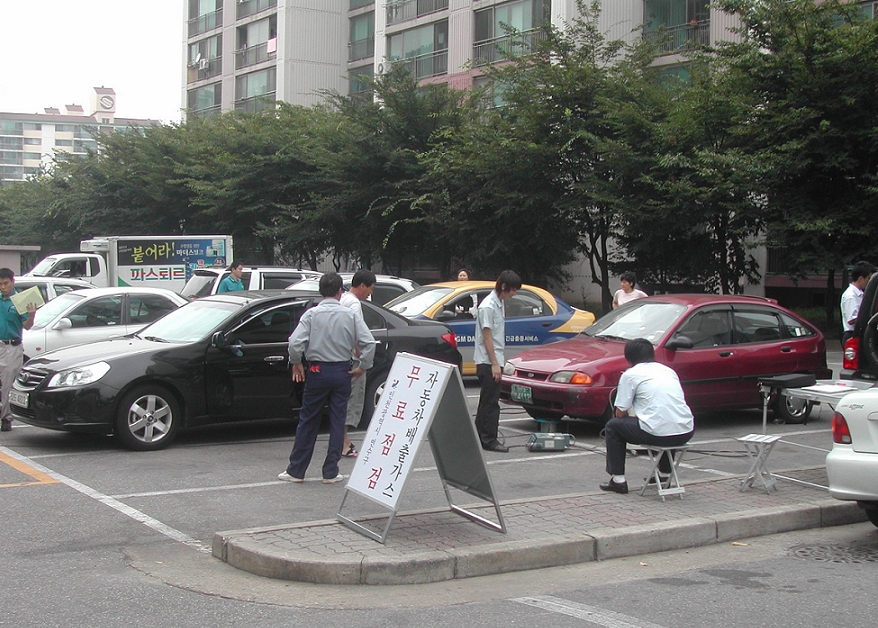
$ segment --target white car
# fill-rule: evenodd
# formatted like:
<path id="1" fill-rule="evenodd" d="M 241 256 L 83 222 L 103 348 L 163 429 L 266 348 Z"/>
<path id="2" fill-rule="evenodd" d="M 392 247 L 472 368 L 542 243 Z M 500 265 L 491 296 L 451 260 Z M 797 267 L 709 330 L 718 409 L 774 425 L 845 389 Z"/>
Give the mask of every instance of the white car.
<path id="1" fill-rule="evenodd" d="M 15 278 L 15 287 L 18 292 L 22 292 L 32 287 L 36 287 L 40 292 L 43 300 L 47 302 L 65 293 L 72 291 L 86 289 L 95 289 L 94 285 L 82 280 L 56 277 L 26 276 L 19 276 Z"/>
<path id="2" fill-rule="evenodd" d="M 400 295 L 418 288 L 419 284 L 409 279 L 388 275 L 377 274 L 375 287 L 369 300 L 378 305 L 383 305 Z M 286 289 L 309 289 L 318 290 L 319 278 L 310 278 L 291 285 Z M 354 272 L 339 273 L 342 278 L 345 290 L 350 290 Z"/>
<path id="3" fill-rule="evenodd" d="M 829 488 L 831 496 L 840 500 L 856 501 L 859 506 L 864 509 L 870 521 L 878 527 L 878 387 L 846 394 L 837 405 L 832 420 L 833 447 L 826 459 L 826 467 L 829 480 Z"/>
<path id="4" fill-rule="evenodd" d="M 246 290 L 270 290 L 283 289 L 299 281 L 310 279 L 318 279 L 323 273 L 306 269 L 269 266 L 244 266 L 242 281 Z M 216 294 L 221 281 L 230 275 L 228 268 L 205 268 L 194 270 L 192 276 L 181 291 L 182 295 L 190 300 Z"/>
<path id="5" fill-rule="evenodd" d="M 37 310 L 33 327 L 23 333 L 24 354 L 28 359 L 53 350 L 73 345 L 94 342 L 135 332 L 169 312 L 187 303 L 187 299 L 172 291 L 158 288 L 115 287 L 111 288 L 98 288 L 69 292 L 49 301 Z"/>

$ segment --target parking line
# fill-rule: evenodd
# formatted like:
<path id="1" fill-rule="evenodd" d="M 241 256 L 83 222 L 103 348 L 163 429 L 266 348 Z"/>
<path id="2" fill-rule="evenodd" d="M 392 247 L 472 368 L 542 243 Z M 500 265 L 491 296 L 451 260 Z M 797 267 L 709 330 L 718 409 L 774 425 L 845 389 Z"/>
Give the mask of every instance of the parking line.
<path id="1" fill-rule="evenodd" d="M 543 610 L 576 618 L 607 628 L 664 628 L 658 625 L 616 612 L 551 596 L 534 596 L 528 597 L 515 598 L 510 601 L 538 608 Z"/>
<path id="2" fill-rule="evenodd" d="M 0 488 L 6 488 L 22 486 L 28 486 L 59 483 L 59 481 L 35 468 L 15 458 L 4 453 L 0 447 L 0 462 L 26 475 L 35 481 L 30 482 L 12 483 L 0 485 Z"/>
<path id="3" fill-rule="evenodd" d="M 57 483 L 62 483 L 71 488 L 141 523 L 159 533 L 185 545 L 195 548 L 199 551 L 209 553 L 211 550 L 209 546 L 121 502 L 94 489 L 45 467 L 5 447 L 0 446 L 0 456 L 10 459 L 43 475 Z"/>

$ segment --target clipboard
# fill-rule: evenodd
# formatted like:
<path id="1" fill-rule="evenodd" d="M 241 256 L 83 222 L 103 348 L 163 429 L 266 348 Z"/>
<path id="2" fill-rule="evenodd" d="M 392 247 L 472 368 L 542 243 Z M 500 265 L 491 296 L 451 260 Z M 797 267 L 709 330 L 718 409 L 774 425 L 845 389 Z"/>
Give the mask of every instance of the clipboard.
<path id="1" fill-rule="evenodd" d="M 19 314 L 27 314 L 29 305 L 33 304 L 37 309 L 46 303 L 45 302 L 38 288 L 35 286 L 27 289 L 22 292 L 13 294 L 10 299 Z"/>

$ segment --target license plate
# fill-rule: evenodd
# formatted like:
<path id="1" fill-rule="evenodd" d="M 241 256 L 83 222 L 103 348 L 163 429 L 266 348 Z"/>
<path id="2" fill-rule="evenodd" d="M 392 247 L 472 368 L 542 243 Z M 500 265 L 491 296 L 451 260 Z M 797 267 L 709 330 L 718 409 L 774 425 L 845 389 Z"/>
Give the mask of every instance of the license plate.
<path id="1" fill-rule="evenodd" d="M 513 384 L 511 386 L 511 396 L 512 400 L 527 403 L 532 403 L 532 387 Z"/>
<path id="2" fill-rule="evenodd" d="M 9 392 L 9 399 L 10 403 L 24 408 L 28 408 L 29 398 L 29 393 L 22 393 L 13 390 Z"/>

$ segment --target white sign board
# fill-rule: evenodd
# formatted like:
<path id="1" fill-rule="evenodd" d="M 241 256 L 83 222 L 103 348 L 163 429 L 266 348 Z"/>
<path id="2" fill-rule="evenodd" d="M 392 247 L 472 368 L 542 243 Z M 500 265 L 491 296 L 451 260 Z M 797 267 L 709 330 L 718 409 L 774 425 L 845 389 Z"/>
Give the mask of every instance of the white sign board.
<path id="1" fill-rule="evenodd" d="M 446 387 L 455 367 L 449 364 L 401 353 L 396 357 L 387 378 L 384 390 L 377 405 L 346 488 L 394 509 L 421 445 L 427 435 Z"/>

